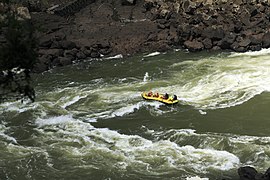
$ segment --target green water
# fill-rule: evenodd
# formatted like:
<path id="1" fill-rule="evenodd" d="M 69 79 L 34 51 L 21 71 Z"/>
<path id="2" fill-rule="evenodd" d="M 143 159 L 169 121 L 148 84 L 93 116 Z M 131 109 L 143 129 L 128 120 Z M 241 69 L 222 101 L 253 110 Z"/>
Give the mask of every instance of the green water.
<path id="1" fill-rule="evenodd" d="M 270 110 L 270 50 L 263 50 L 258 52 L 248 53 L 227 53 L 223 52 L 211 53 L 206 52 L 196 53 L 190 53 L 182 51 L 175 51 L 153 56 L 142 55 L 121 59 L 105 59 L 93 60 L 89 59 L 71 66 L 59 68 L 34 76 L 37 94 L 36 103 L 7 102 L 0 105 L 0 179 L 137 179 L 185 179 L 196 176 L 211 179 L 238 179 L 237 170 L 240 166 L 250 165 L 263 173 L 270 165 Z M 173 106 L 166 106 L 158 102 L 146 101 L 141 98 L 140 93 L 151 90 L 155 92 L 175 94 L 179 97 L 180 103 Z"/>

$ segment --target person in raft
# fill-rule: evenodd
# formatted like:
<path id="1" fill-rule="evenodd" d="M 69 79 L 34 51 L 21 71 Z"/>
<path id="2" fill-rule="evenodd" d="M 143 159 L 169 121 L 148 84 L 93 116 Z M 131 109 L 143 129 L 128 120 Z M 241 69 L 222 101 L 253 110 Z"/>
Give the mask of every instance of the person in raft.
<path id="1" fill-rule="evenodd" d="M 171 96 L 168 98 L 168 100 L 173 101 L 177 100 L 177 96 L 175 95 Z"/>
<path id="2" fill-rule="evenodd" d="M 169 97 L 169 96 L 166 92 L 164 96 L 163 94 L 163 99 L 168 99 Z"/>
<path id="3" fill-rule="evenodd" d="M 147 96 L 150 97 L 159 97 L 159 93 L 157 91 L 154 95 L 152 91 L 151 91 L 149 92 L 148 92 Z"/>

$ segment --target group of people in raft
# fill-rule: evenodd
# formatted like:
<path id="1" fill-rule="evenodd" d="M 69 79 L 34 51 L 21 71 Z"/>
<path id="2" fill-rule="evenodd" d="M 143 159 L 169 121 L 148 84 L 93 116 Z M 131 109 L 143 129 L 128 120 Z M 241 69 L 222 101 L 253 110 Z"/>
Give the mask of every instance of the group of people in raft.
<path id="1" fill-rule="evenodd" d="M 177 96 L 175 95 L 169 97 L 169 94 L 165 93 L 165 94 L 160 96 L 158 92 L 157 92 L 153 94 L 153 92 L 151 91 L 147 93 L 148 98 L 149 97 L 152 97 L 161 98 L 165 100 L 169 100 L 172 101 L 177 100 Z"/>

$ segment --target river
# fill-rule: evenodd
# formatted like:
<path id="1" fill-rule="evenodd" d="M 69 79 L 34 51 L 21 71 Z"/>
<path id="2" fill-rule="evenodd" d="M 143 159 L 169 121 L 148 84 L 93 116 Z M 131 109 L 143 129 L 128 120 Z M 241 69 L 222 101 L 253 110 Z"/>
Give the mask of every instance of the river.
<path id="1" fill-rule="evenodd" d="M 0 104 L 0 179 L 89 179 L 93 180 L 136 179 L 188 179 L 192 177 L 199 177 L 210 180 L 223 179 L 231 180 L 238 179 L 237 171 L 239 167 L 249 165 L 255 167 L 258 171 L 263 172 L 270 166 L 270 98 L 270 49 L 264 49 L 257 52 L 238 53 L 222 52 L 211 53 L 207 52 L 192 53 L 184 51 L 174 51 L 166 53 L 160 53 L 142 54 L 127 58 L 97 59 L 87 59 L 82 62 L 69 66 L 57 68 L 33 77 L 37 95 L 36 102 L 32 103 L 28 102 L 12 101 Z M 141 93 L 150 90 L 154 92 L 176 94 L 181 101 L 175 106 L 167 106 L 158 102 L 142 100 Z"/>

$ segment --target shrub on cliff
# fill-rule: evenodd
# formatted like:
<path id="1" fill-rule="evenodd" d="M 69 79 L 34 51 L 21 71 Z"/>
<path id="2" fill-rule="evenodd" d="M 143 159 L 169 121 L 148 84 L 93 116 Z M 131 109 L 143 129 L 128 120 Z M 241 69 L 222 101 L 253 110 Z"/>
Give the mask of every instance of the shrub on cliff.
<path id="1" fill-rule="evenodd" d="M 0 50 L 0 102 L 11 98 L 22 99 L 26 97 L 34 101 L 35 97 L 35 93 L 33 88 L 31 84 L 31 80 L 30 73 L 33 68 L 36 61 L 37 57 L 36 49 L 37 43 L 36 39 L 34 35 L 34 29 L 32 25 L 30 20 L 21 20 L 17 15 L 16 11 L 14 7 L 10 1 L 6 0 L 3 4 L 3 10 L 5 15 L 2 19 L 0 23 L 0 42 L 1 40 Z"/>

